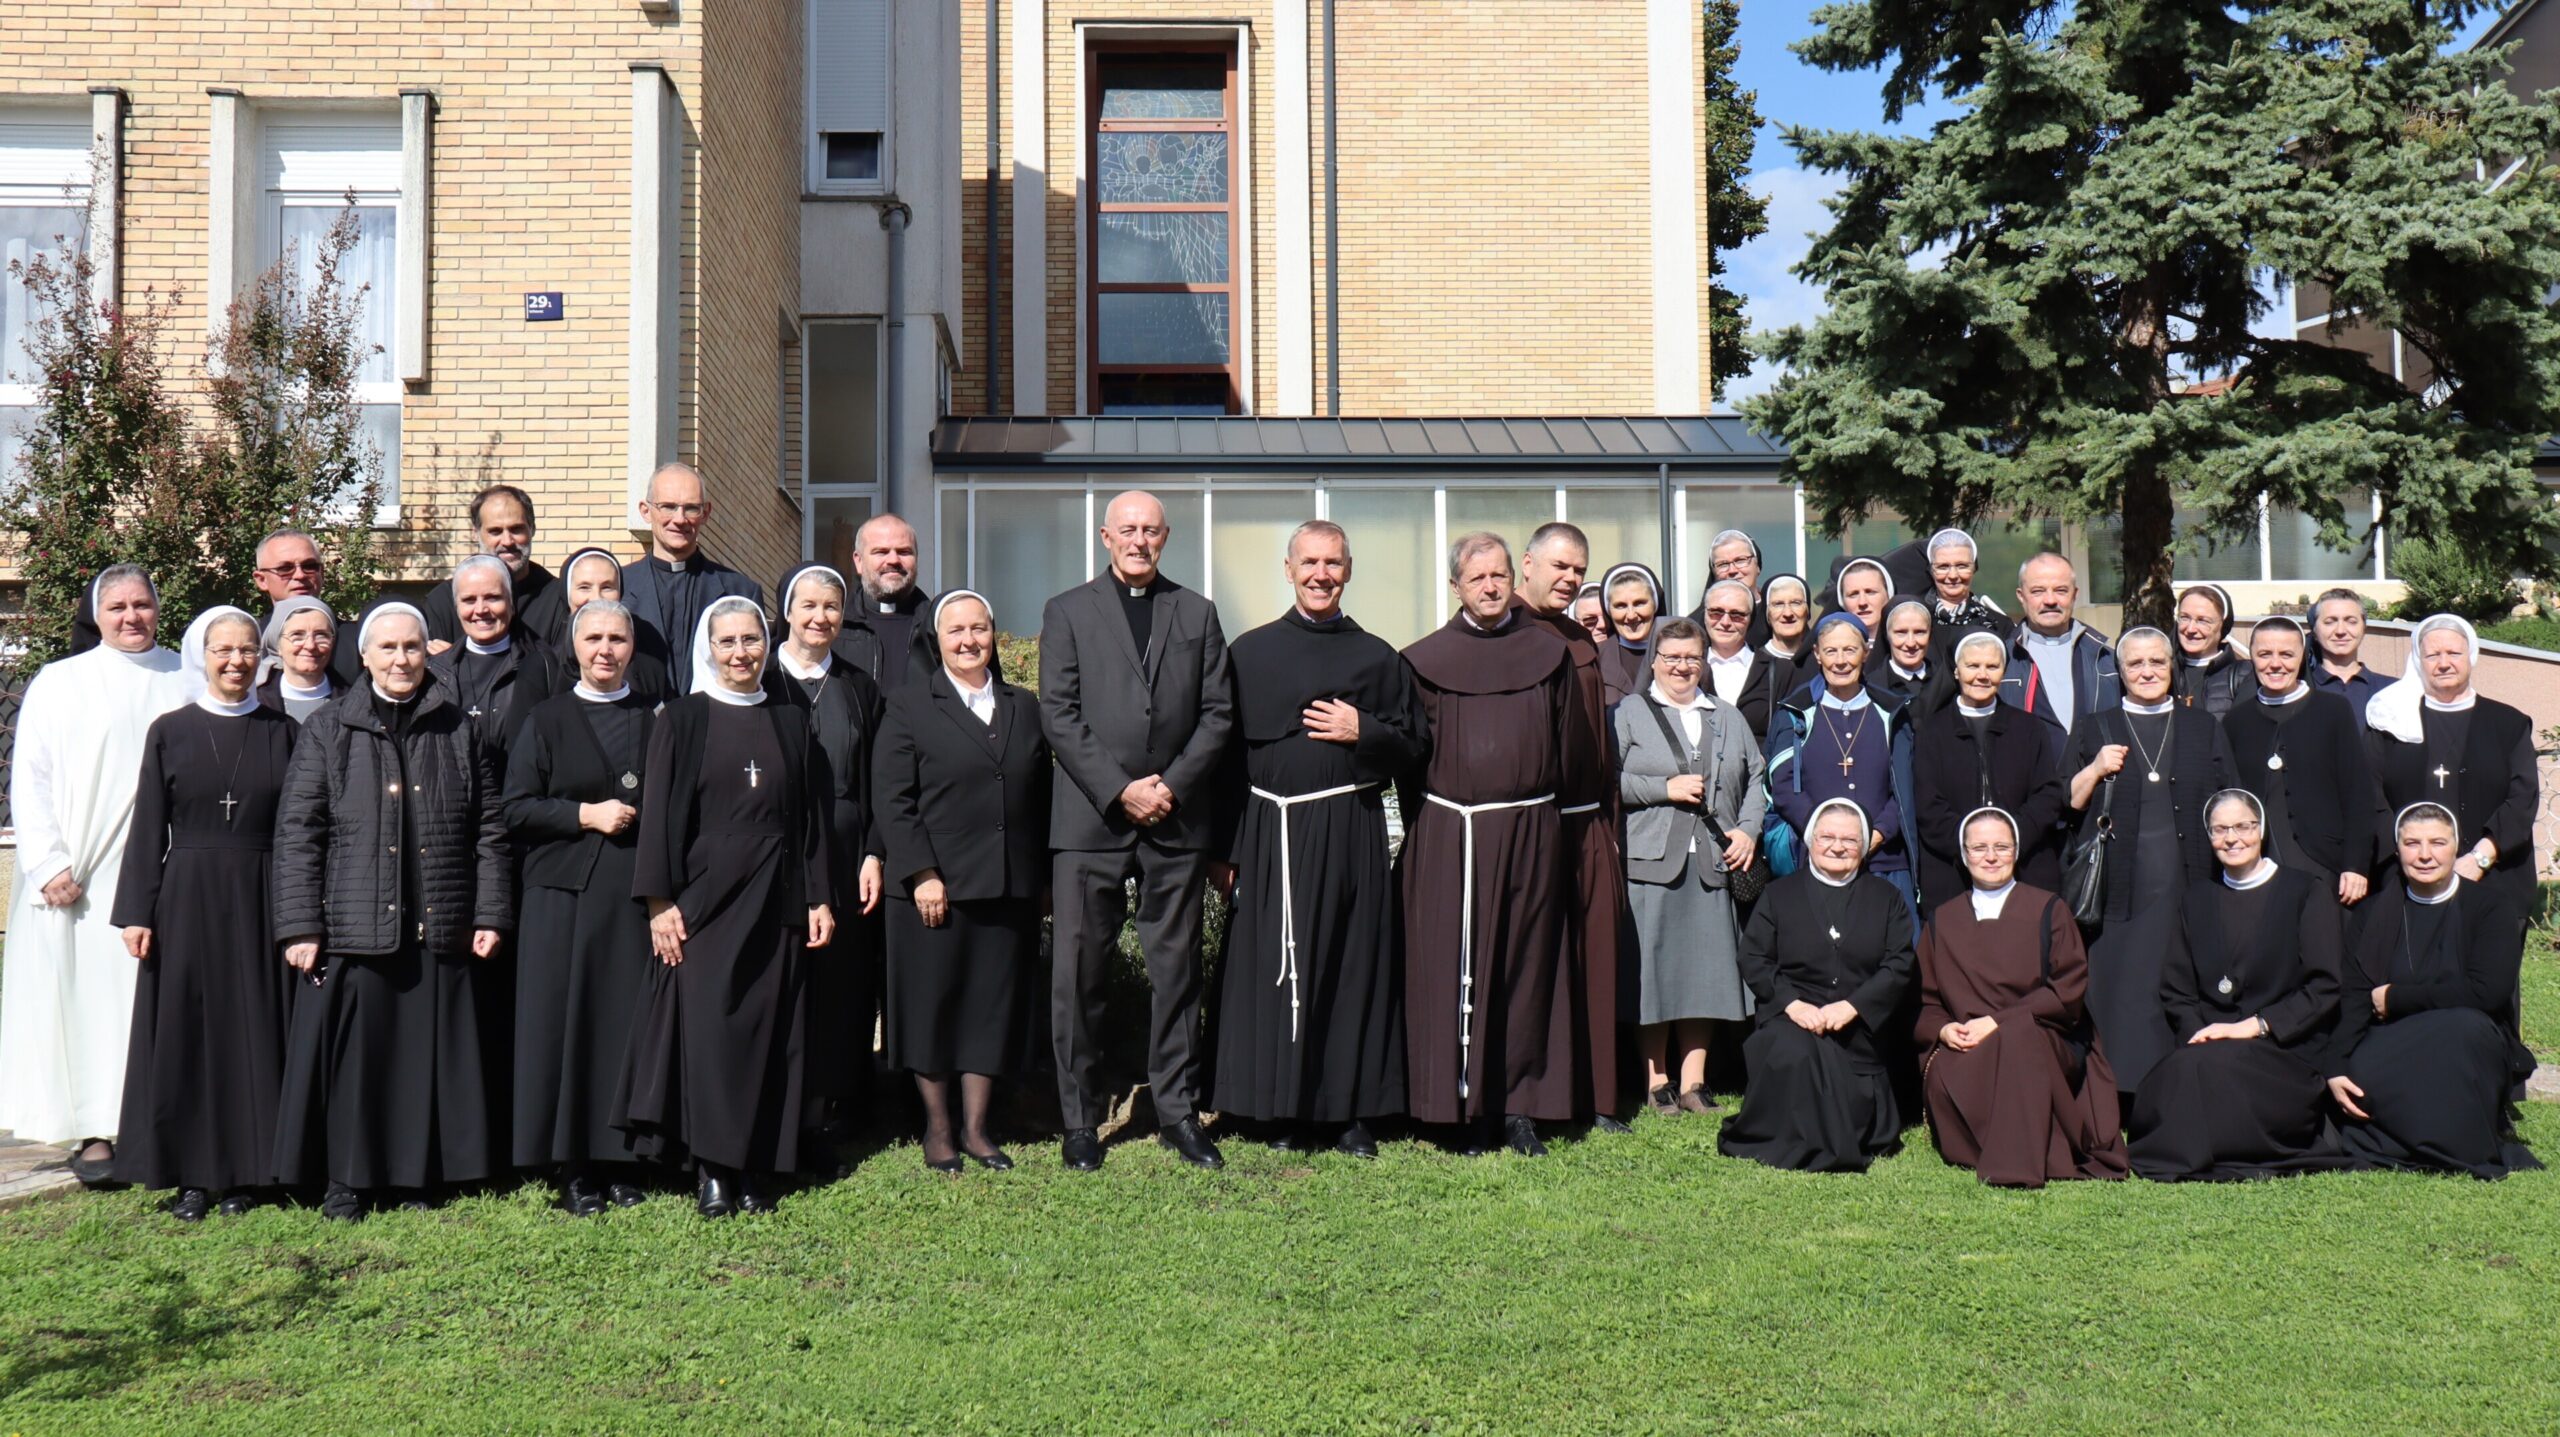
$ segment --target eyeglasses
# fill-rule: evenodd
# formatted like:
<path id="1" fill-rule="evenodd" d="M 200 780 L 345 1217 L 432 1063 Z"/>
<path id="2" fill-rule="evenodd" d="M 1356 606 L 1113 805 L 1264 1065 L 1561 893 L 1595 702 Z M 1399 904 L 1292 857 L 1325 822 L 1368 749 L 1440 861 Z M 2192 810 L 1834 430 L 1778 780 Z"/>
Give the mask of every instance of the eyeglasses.
<path id="1" fill-rule="evenodd" d="M 1969 856 L 1984 857 L 2002 857 L 2015 855 L 2016 845 L 2010 841 L 1984 844 L 1966 844 L 1964 850 Z"/>
<path id="2" fill-rule="evenodd" d="M 761 650 L 765 645 L 765 639 L 759 635 L 732 635 L 718 637 L 711 640 L 711 647 L 715 653 L 730 654 L 752 649 Z"/>
<path id="3" fill-rule="evenodd" d="M 1703 657 L 1693 655 L 1676 655 L 1664 653 L 1656 655 L 1656 662 L 1659 666 L 1676 671 L 1696 670 L 1703 665 Z"/>
<path id="4" fill-rule="evenodd" d="M 669 516 L 689 520 L 700 520 L 706 515 L 708 506 L 704 504 L 679 504 L 650 502 L 649 507 L 660 516 Z"/>
<path id="5" fill-rule="evenodd" d="M 206 651 L 207 657 L 215 662 L 228 663 L 247 660 L 253 661 L 259 655 L 259 649 L 254 646 L 229 646 L 220 648 L 211 648 Z"/>
<path id="6" fill-rule="evenodd" d="M 259 571 L 281 579 L 288 579 L 300 574 L 316 576 L 322 573 L 324 566 L 321 560 L 315 557 L 298 561 L 282 563 L 263 567 Z"/>
<path id="7" fill-rule="evenodd" d="M 1750 611 L 1712 608 L 1705 611 L 1706 618 L 1712 621 L 1747 622 L 1750 617 Z"/>
<path id="8" fill-rule="evenodd" d="M 2261 827 L 2260 823 L 2252 821 L 2240 824 L 2217 824 L 2209 826 L 2209 834 L 2216 839 L 2233 838 L 2251 835 L 2259 832 Z"/>

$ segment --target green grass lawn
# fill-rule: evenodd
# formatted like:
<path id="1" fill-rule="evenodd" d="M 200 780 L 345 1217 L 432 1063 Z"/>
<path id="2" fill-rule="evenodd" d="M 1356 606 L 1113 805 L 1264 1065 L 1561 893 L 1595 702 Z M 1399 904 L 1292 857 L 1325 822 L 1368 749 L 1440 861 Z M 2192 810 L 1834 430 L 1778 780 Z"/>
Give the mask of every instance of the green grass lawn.
<path id="1" fill-rule="evenodd" d="M 2069 1184 L 2032 1194 L 1988 1191 L 1919 1145 L 1862 1178 L 1780 1174 L 1714 1155 L 1715 1119 L 1645 1119 L 1632 1136 L 1563 1143 L 1544 1161 L 1458 1159 L 1399 1142 L 1375 1165 L 1230 1144 L 1228 1172 L 1196 1174 L 1150 1143 L 1118 1147 L 1099 1176 L 1064 1174 L 1050 1146 L 1019 1145 L 1016 1173 L 939 1179 L 901 1146 L 769 1217 L 705 1225 L 675 1196 L 583 1223 L 553 1212 L 537 1186 L 334 1229 L 307 1212 L 271 1211 L 181 1230 L 138 1193 L 68 1197 L 0 1214 L 0 1432 L 244 1431 L 1341 1430 L 1950 1432 L 2550 1432 L 2560 1429 L 2560 1173 L 2495 1183 L 2396 1175 L 2331 1176 L 2236 1187 Z M 2543 942 L 2528 969 L 2532 1040 L 2548 1055 L 2560 1040 L 2560 961 Z M 2524 1134 L 2560 1162 L 2560 1108 L 2532 1104 Z"/>

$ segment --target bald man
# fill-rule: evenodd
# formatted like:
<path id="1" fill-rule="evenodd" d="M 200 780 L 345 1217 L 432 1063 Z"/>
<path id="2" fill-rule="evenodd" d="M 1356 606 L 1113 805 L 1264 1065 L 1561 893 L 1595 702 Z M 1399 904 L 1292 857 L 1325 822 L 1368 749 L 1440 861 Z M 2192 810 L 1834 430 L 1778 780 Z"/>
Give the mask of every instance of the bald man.
<path id="1" fill-rule="evenodd" d="M 918 618 L 931 609 L 931 600 L 918 581 L 918 542 L 915 530 L 896 513 L 882 513 L 867 520 L 856 532 L 852 560 L 859 601 L 848 602 L 835 652 L 871 676 L 884 696 L 892 694 L 910 678 L 928 675 L 938 662 L 927 623 Z"/>
<path id="2" fill-rule="evenodd" d="M 1224 762 L 1237 725 L 1225 642 L 1214 603 L 1164 577 L 1158 565 L 1170 532 L 1163 506 L 1150 494 L 1131 490 L 1109 502 L 1100 535 L 1111 560 L 1105 573 L 1048 601 L 1042 618 L 1039 695 L 1044 730 L 1066 780 L 1052 788 L 1053 909 L 1052 1032 L 1065 1133 L 1061 1156 L 1070 1170 L 1092 1171 L 1104 1160 L 1097 1127 L 1109 1110 L 1100 1070 L 1099 1021 L 1105 981 L 1127 909 L 1126 884 L 1137 881 L 1136 926 L 1152 989 L 1147 1071 L 1162 1140 L 1193 1166 L 1219 1168 L 1223 1158 L 1198 1121 L 1204 1065 L 1200 1042 L 1202 905 Z"/>
<path id="3" fill-rule="evenodd" d="M 670 691 L 679 694 L 692 691 L 691 650 L 698 617 L 714 600 L 735 594 L 763 605 L 762 586 L 701 552 L 700 538 L 713 509 L 702 474 L 687 463 L 669 461 L 653 473 L 646 496 L 635 508 L 652 535 L 649 554 L 622 566 L 622 601 L 641 622 L 640 633 L 655 636 L 648 646 L 666 667 Z"/>

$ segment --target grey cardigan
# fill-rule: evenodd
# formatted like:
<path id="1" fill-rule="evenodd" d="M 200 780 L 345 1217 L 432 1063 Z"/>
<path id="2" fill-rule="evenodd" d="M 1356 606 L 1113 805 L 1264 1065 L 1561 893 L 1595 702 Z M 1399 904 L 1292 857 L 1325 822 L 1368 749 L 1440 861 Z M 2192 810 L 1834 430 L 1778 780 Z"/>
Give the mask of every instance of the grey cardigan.
<path id="1" fill-rule="evenodd" d="M 1710 887 L 1722 887 L 1727 880 L 1716 857 L 1725 840 L 1721 831 L 1711 832 L 1697 809 L 1668 802 L 1668 778 L 1692 771 L 1708 778 L 1706 807 L 1724 822 L 1757 837 L 1766 801 L 1762 786 L 1763 757 L 1740 711 L 1705 691 L 1706 721 L 1698 758 L 1671 748 L 1653 714 L 1647 711 L 1648 689 L 1623 698 L 1612 714 L 1621 804 L 1624 811 L 1626 872 L 1629 881 L 1669 885 L 1682 879 L 1693 839 L 1704 860 L 1703 882 Z M 1676 733 L 1683 731 L 1678 713 L 1664 710 Z"/>

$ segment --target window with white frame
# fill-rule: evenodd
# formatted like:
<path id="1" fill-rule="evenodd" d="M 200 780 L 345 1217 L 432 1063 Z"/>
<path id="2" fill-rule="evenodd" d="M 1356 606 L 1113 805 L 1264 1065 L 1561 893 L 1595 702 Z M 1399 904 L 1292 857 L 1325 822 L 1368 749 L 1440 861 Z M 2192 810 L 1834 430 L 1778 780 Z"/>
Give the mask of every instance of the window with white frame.
<path id="1" fill-rule="evenodd" d="M 885 194 L 891 190 L 890 135 L 892 108 L 891 56 L 894 35 L 892 0 L 809 0 L 807 7 L 806 111 L 809 125 L 807 186 L 815 194 Z"/>
<path id="2" fill-rule="evenodd" d="M 804 520 L 804 553 L 849 575 L 854 532 L 877 510 L 882 464 L 880 419 L 883 387 L 882 325 L 877 318 L 805 319 L 800 344 L 799 426 Z"/>
<path id="3" fill-rule="evenodd" d="M 34 417 L 38 390 L 24 350 L 29 331 L 42 318 L 32 294 L 10 268 L 85 245 L 90 166 L 90 127 L 85 111 L 68 107 L 42 110 L 0 110 L 0 484 L 14 483 L 23 427 Z"/>
<path id="4" fill-rule="evenodd" d="M 306 294 L 316 282 L 322 249 L 331 228 L 353 203 L 356 239 L 339 263 L 338 278 L 350 296 L 360 290 L 358 332 L 363 349 L 356 388 L 365 432 L 379 448 L 382 462 L 377 523 L 396 522 L 399 499 L 402 391 L 395 359 L 399 274 L 398 229 L 403 133 L 397 113 L 269 118 L 263 125 L 258 192 L 261 267 L 289 254 Z"/>

